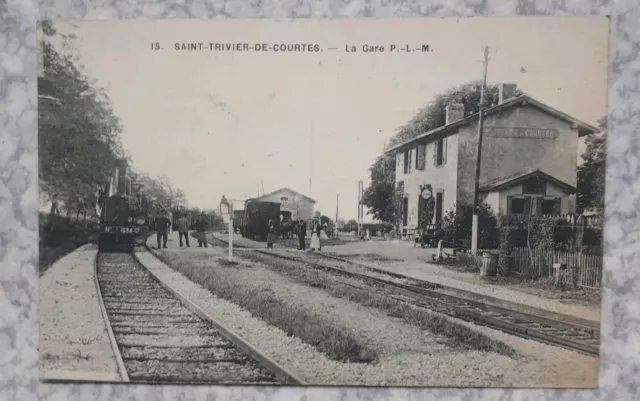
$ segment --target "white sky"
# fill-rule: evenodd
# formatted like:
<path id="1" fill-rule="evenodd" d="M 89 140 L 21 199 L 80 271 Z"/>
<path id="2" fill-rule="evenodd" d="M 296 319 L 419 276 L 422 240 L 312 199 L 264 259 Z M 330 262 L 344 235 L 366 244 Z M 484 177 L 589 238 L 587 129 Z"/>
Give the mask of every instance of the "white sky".
<path id="1" fill-rule="evenodd" d="M 257 181 L 263 180 L 265 193 L 286 186 L 317 199 L 316 209 L 334 216 L 337 193 L 340 197 L 340 217 L 351 218 L 357 216 L 357 180 L 368 182 L 368 168 L 382 150 L 384 142 L 436 94 L 453 86 L 481 78 L 483 45 L 490 46 L 488 83 L 511 82 L 533 97 L 593 125 L 606 114 L 608 21 L 601 17 L 500 17 L 490 18 L 375 20 L 310 20 L 286 21 L 248 20 L 82 21 L 69 25 L 57 23 L 58 30 L 78 35 L 80 60 L 89 75 L 105 87 L 125 128 L 122 139 L 137 168 L 154 176 L 166 174 L 176 186 L 184 190 L 191 205 L 205 208 L 216 207 L 223 193 L 230 199 L 257 195 Z M 318 43 L 324 50 L 318 53 L 182 52 L 173 50 L 174 42 Z M 432 53 L 389 53 L 389 45 L 418 47 L 429 43 Z M 385 53 L 362 53 L 362 44 L 385 45 Z M 344 53 L 347 43 L 358 46 L 358 53 Z M 161 42 L 163 51 L 151 51 L 151 42 Z"/>

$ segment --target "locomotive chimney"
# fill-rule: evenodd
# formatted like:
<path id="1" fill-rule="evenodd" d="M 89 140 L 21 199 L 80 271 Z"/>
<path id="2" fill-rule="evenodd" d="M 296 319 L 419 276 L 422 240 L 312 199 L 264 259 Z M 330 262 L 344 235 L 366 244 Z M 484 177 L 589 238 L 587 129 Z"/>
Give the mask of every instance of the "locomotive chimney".
<path id="1" fill-rule="evenodd" d="M 117 173 L 116 177 L 117 177 L 116 183 L 117 187 L 117 194 L 121 196 L 125 196 L 127 192 L 127 186 L 128 164 L 125 159 L 119 159 L 117 163 Z"/>

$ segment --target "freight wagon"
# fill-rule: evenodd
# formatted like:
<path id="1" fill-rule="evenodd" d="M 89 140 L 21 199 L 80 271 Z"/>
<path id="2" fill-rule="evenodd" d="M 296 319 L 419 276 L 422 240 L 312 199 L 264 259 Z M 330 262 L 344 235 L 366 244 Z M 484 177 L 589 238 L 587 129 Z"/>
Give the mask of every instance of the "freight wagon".
<path id="1" fill-rule="evenodd" d="M 274 202 L 263 202 L 250 199 L 245 202 L 243 218 L 243 228 L 241 234 L 245 237 L 253 240 L 266 241 L 269 228 L 268 226 L 269 220 L 272 220 L 276 229 L 276 234 L 280 233 L 280 203 Z"/>

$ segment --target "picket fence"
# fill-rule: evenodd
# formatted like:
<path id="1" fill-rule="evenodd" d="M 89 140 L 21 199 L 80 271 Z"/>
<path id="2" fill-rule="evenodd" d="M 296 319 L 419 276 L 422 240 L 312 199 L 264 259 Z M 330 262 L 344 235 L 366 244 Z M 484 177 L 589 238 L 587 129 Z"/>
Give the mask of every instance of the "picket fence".
<path id="1" fill-rule="evenodd" d="M 577 269 L 578 279 L 577 284 L 582 287 L 589 288 L 600 288 L 602 274 L 603 260 L 603 256 L 594 254 L 588 254 L 581 252 L 568 252 L 542 248 L 532 248 L 531 251 L 525 247 L 514 248 L 513 257 L 513 264 L 512 268 L 518 273 L 524 276 L 534 278 L 540 278 L 553 277 L 554 272 L 553 263 L 564 263 L 567 267 Z"/>

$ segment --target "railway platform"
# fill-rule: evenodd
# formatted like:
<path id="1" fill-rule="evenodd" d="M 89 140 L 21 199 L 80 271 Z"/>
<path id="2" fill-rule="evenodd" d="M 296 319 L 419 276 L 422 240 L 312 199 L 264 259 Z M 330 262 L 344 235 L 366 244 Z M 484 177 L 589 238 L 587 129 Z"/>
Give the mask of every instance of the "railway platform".
<path id="1" fill-rule="evenodd" d="M 597 325 L 600 321 L 600 308 L 596 306 L 564 301 L 524 292 L 513 286 L 499 285 L 484 281 L 476 274 L 452 270 L 429 262 L 433 249 L 414 248 L 412 243 L 393 241 L 357 241 L 351 244 L 331 246 L 323 246 L 323 253 L 329 253 L 335 256 L 356 260 L 365 258 L 361 262 L 376 268 L 405 276 L 409 278 L 431 282 L 447 287 L 524 305 L 593 322 Z M 237 235 L 234 238 L 234 243 L 240 246 L 266 248 L 266 244 L 250 240 Z M 280 252 L 287 252 L 293 255 L 300 254 L 300 251 L 277 244 L 273 247 Z M 227 241 L 229 234 L 213 233 L 214 237 Z M 358 259 L 352 258 L 358 254 Z"/>
<path id="2" fill-rule="evenodd" d="M 95 244 L 87 244 L 77 249 L 56 262 L 39 280 L 39 302 L 38 306 L 40 331 L 39 350 L 39 375 L 42 380 L 53 381 L 62 380 L 85 381 L 102 381 L 117 382 L 122 381 L 108 333 L 107 325 L 103 317 L 98 290 L 95 279 L 95 262 L 98 250 Z"/>

